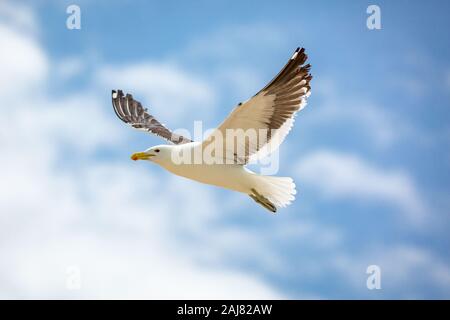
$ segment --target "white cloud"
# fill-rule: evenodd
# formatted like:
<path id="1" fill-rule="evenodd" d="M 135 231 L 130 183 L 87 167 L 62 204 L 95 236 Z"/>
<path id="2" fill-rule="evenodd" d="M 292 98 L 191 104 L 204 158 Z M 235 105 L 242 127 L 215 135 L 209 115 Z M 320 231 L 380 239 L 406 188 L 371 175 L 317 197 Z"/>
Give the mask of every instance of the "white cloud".
<path id="1" fill-rule="evenodd" d="M 0 297 L 5 298 L 253 298 L 280 298 L 280 294 L 257 275 L 223 266 L 221 259 L 206 265 L 199 263 L 194 250 L 183 237 L 193 237 L 205 244 L 221 230 L 219 224 L 215 223 L 221 212 L 209 187 L 171 177 L 167 174 L 153 174 L 158 168 L 145 163 L 117 162 L 111 159 L 105 161 L 93 159 L 92 153 L 103 147 L 115 148 L 119 153 L 125 141 L 116 119 L 108 115 L 103 103 L 94 93 L 85 91 L 73 95 L 54 98 L 45 93 L 48 58 L 36 40 L 1 24 L 2 49 L 0 63 L 5 72 L 0 74 L 0 83 L 16 93 L 7 104 L 0 105 L 4 116 L 0 118 L 0 143 L 2 147 L 0 193 Z M 172 103 L 182 105 L 211 102 L 214 98 L 208 85 L 175 67 L 148 63 L 142 71 L 136 66 L 124 67 L 117 72 L 107 67 L 99 71 L 121 79 L 122 75 L 133 76 L 129 85 L 143 91 L 147 88 L 139 79 L 155 90 L 163 109 Z M 81 273 L 82 290 L 72 292 L 66 288 L 68 266 L 79 266 Z M 224 247 L 218 246 L 217 257 L 224 257 Z"/>
<path id="2" fill-rule="evenodd" d="M 36 18 L 32 9 L 28 6 L 21 4 L 17 2 L 14 3 L 10 1 L 2 1 L 0 4 L 0 21 L 2 21 L 10 27 L 15 29 L 23 33 L 35 34 L 37 29 L 39 28 Z"/>
<path id="3" fill-rule="evenodd" d="M 299 179 L 303 183 L 316 187 L 320 192 L 327 196 L 335 198 L 356 199 L 360 198 L 368 201 L 375 200 L 385 201 L 399 207 L 412 222 L 419 222 L 423 217 L 425 207 L 421 195 L 416 186 L 412 178 L 406 173 L 400 170 L 394 170 L 377 167 L 354 155 L 329 151 L 325 150 L 321 150 L 310 154 L 302 158 L 298 164 L 297 170 Z"/>
<path id="4" fill-rule="evenodd" d="M 2 50 L 0 50 L 0 93 L 3 97 L 12 98 L 15 94 L 22 93 L 30 94 L 29 91 L 37 90 L 40 86 L 42 81 L 44 81 L 48 71 L 48 60 L 42 49 L 34 39 L 24 34 L 18 32 L 13 29 L 6 26 L 0 20 L 0 40 L 2 44 Z"/>
<path id="5" fill-rule="evenodd" d="M 0 263 L 1 273 L 9 287 L 9 291 L 1 290 L 3 297 L 36 298 L 62 298 L 66 297 L 85 298 L 273 298 L 281 297 L 256 277 L 243 273 L 222 268 L 218 265 L 205 267 L 195 262 L 186 247 L 176 241 L 178 203 L 171 201 L 172 195 L 194 197 L 195 191 L 166 185 L 161 179 L 141 168 L 118 164 L 93 164 L 89 167 L 83 167 L 80 172 L 70 172 L 60 173 L 56 176 L 50 172 L 23 172 L 23 181 L 28 188 L 23 189 L 22 183 L 9 184 L 10 193 L 20 195 L 9 199 L 9 206 L 5 208 L 5 202 L 1 200 L 2 225 L 14 232 L 2 232 L 2 258 Z M 78 266 L 81 272 L 82 291 L 71 291 L 64 287 L 67 279 L 66 270 L 67 266 Z M 205 205 L 202 207 L 188 208 L 189 212 L 202 215 L 203 210 L 217 212 L 217 208 Z M 208 199 L 207 193 L 203 192 L 202 197 Z M 171 188 L 170 193 L 164 188 Z"/>

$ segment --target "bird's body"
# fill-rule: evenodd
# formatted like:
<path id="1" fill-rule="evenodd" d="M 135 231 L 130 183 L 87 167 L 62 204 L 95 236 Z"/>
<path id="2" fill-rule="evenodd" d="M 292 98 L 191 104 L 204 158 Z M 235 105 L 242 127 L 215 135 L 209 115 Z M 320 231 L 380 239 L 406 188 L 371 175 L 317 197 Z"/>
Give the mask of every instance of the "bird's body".
<path id="1" fill-rule="evenodd" d="M 247 194 L 250 193 L 252 188 L 258 189 L 258 183 L 260 183 L 261 177 L 265 177 L 248 170 L 246 167 L 239 164 L 209 164 L 201 163 L 195 164 L 193 160 L 188 163 L 180 163 L 178 164 L 168 159 L 163 159 L 165 160 L 155 162 L 171 173 L 206 184 L 212 185 Z M 200 147 L 201 143 L 197 142 L 193 142 L 181 145 L 165 146 L 166 148 L 173 149 L 169 152 L 179 153 L 179 149 L 192 149 L 188 152 L 191 154 L 195 154 L 196 150 Z"/>
<path id="2" fill-rule="evenodd" d="M 231 164 L 227 165 L 215 164 L 210 165 L 200 164 L 177 164 L 169 163 L 160 165 L 173 174 L 203 183 L 220 187 L 244 193 L 249 193 L 253 182 L 252 175 L 255 175 L 241 165 Z"/>
<path id="3" fill-rule="evenodd" d="M 218 128 L 204 141 L 195 142 L 173 133 L 155 119 L 128 93 L 125 97 L 121 91 L 113 91 L 112 96 L 114 109 L 118 117 L 135 128 L 151 132 L 175 144 L 156 146 L 132 155 L 132 160 L 147 160 L 156 163 L 173 174 L 203 183 L 247 194 L 254 200 L 268 210 L 276 213 L 277 207 L 283 207 L 291 203 L 296 192 L 292 178 L 259 175 L 244 167 L 249 161 L 279 147 L 292 127 L 295 114 L 305 106 L 310 92 L 310 82 L 309 65 L 303 65 L 307 58 L 303 49 L 298 48 L 283 69 L 271 82 L 249 100 L 238 105 Z"/>
<path id="4" fill-rule="evenodd" d="M 244 166 L 237 164 L 209 164 L 201 163 L 195 164 L 193 160 L 188 163 L 182 163 L 178 164 L 170 160 L 167 161 L 156 162 L 165 169 L 174 174 L 203 183 L 212 185 L 240 192 L 246 193 L 251 185 L 251 173 Z M 190 153 L 195 155 L 195 149 L 199 148 L 201 143 L 197 142 L 192 142 L 187 144 L 168 146 L 169 148 L 174 149 L 173 152 L 179 152 L 175 149 L 191 149 Z"/>

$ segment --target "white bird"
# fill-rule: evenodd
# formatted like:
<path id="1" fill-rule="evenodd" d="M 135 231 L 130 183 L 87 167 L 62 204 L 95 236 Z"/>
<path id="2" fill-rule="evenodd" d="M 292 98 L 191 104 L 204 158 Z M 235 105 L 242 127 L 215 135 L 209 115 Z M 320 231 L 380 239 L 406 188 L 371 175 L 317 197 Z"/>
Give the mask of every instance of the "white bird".
<path id="1" fill-rule="evenodd" d="M 276 212 L 278 207 L 285 207 L 294 200 L 296 192 L 292 178 L 260 175 L 249 170 L 244 166 L 255 158 L 274 151 L 282 142 L 292 127 L 295 114 L 305 106 L 310 93 L 310 82 L 312 78 L 309 64 L 304 65 L 307 59 L 304 49 L 297 48 L 288 62 L 272 81 L 250 99 L 243 103 L 239 103 L 219 127 L 204 141 L 194 142 L 182 136 L 173 133 L 152 116 L 128 93 L 125 97 L 121 90 L 112 90 L 112 101 L 115 112 L 120 119 L 135 128 L 155 134 L 169 141 L 173 145 L 160 145 L 152 147 L 143 152 L 136 152 L 130 157 L 134 160 L 147 160 L 155 163 L 174 174 L 203 183 L 217 186 L 247 194 L 258 203 L 272 212 Z M 239 132 L 263 132 L 262 135 L 248 135 L 242 139 L 238 136 L 227 135 L 229 131 Z M 195 161 L 195 154 L 201 154 L 201 161 Z M 203 159 L 208 149 L 211 159 Z"/>

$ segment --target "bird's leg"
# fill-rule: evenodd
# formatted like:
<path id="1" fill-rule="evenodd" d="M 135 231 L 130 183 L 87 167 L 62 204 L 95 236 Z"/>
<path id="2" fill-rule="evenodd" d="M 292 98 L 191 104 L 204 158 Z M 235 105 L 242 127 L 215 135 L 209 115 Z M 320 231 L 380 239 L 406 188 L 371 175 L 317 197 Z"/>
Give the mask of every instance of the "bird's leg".
<path id="1" fill-rule="evenodd" d="M 277 211 L 276 208 L 273 203 L 272 203 L 265 197 L 259 193 L 253 188 L 251 190 L 252 192 L 253 193 L 248 195 L 256 202 L 260 204 L 265 208 L 272 212 L 276 212 Z"/>

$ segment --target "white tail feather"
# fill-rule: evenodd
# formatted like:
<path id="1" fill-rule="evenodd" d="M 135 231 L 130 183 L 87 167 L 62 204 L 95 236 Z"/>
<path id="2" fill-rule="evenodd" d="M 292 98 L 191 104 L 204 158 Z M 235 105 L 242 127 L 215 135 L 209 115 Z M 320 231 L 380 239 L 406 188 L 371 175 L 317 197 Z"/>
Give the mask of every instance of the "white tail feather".
<path id="1" fill-rule="evenodd" d="M 291 203 L 295 198 L 296 191 L 294 182 L 292 178 L 288 177 L 265 176 L 259 175 L 255 175 L 255 184 L 254 189 L 259 193 L 265 197 L 277 207 L 285 207 Z"/>

